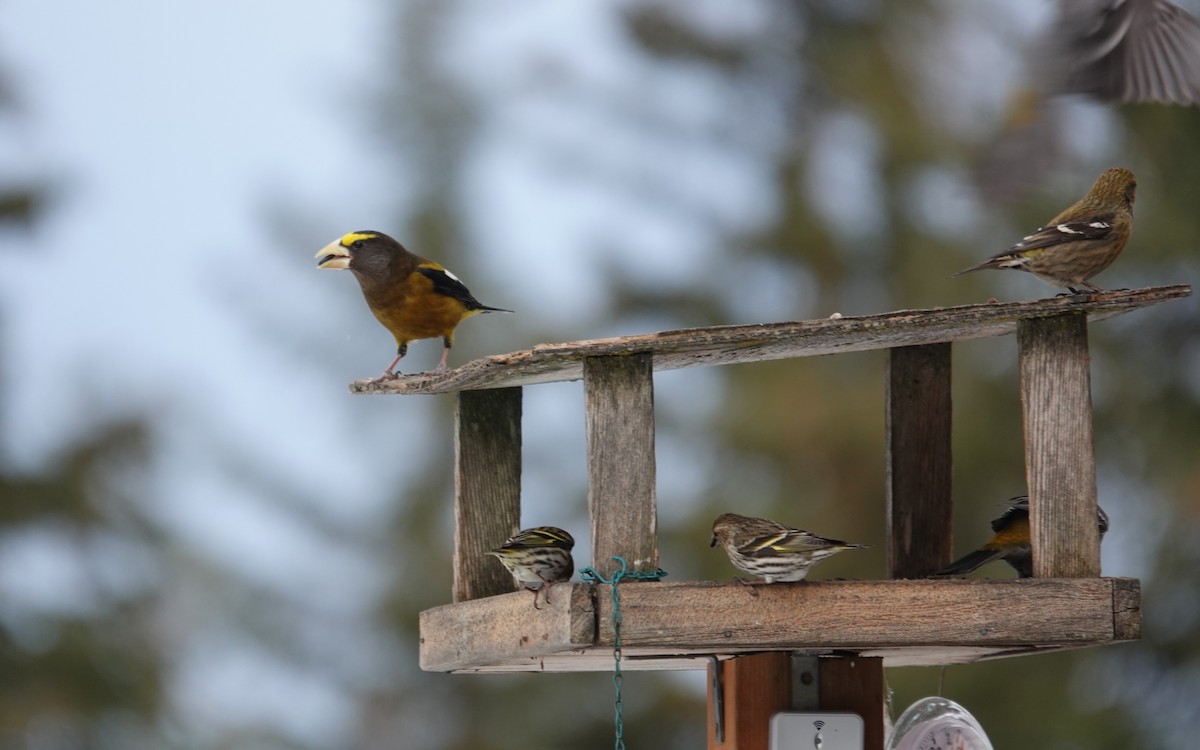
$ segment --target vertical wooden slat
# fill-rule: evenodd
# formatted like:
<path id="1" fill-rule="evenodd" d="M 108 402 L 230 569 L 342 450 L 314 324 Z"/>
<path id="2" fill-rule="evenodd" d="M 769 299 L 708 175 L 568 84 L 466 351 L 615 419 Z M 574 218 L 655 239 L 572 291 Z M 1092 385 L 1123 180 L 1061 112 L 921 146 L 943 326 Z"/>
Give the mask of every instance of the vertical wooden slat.
<path id="1" fill-rule="evenodd" d="M 952 560 L 951 439 L 951 345 L 946 343 L 892 348 L 889 352 L 886 410 L 889 539 L 888 544 L 889 575 L 893 578 L 918 578 L 938 571 Z"/>
<path id="2" fill-rule="evenodd" d="M 652 354 L 587 358 L 584 363 L 584 373 L 589 483 L 588 503 L 591 521 L 592 566 L 607 576 L 614 570 L 613 556 L 624 557 L 629 570 L 652 571 L 658 568 L 656 525 L 654 414 Z"/>
<path id="3" fill-rule="evenodd" d="M 830 712 L 845 711 L 856 713 L 864 719 L 864 750 L 884 750 L 884 727 L 885 689 L 883 658 L 848 656 L 846 657 L 822 658 L 819 676 L 821 710 Z"/>
<path id="4" fill-rule="evenodd" d="M 1100 575 L 1099 534 L 1098 530 L 1087 321 L 1085 315 L 1073 313 L 1046 318 L 1029 319 L 1018 322 L 1018 337 L 1028 493 L 1030 497 L 1033 570 L 1035 577 L 1091 577 Z"/>
<path id="5" fill-rule="evenodd" d="M 520 387 L 458 392 L 456 403 L 455 438 L 455 538 L 453 600 L 459 602 L 513 591 L 516 587 L 513 579 L 496 558 L 485 554 L 500 545 L 516 531 L 520 522 L 521 441 L 522 391 Z"/>
<path id="6" fill-rule="evenodd" d="M 717 668 L 722 670 L 724 691 L 724 743 L 716 742 L 713 698 L 710 689 L 707 718 L 708 750 L 767 750 L 769 741 L 769 722 L 771 715 L 790 708 L 790 656 L 788 652 L 764 652 L 734 658 L 720 662 Z"/>

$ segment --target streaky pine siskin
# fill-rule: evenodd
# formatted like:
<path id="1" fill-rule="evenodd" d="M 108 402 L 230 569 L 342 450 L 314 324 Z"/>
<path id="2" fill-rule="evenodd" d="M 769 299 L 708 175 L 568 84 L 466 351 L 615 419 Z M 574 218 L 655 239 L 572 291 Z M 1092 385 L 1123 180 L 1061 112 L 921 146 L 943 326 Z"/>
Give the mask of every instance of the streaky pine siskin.
<path id="1" fill-rule="evenodd" d="M 534 606 L 539 609 L 538 604 L 539 593 L 544 592 L 543 600 L 550 604 L 549 589 L 554 583 L 569 580 L 574 572 L 574 564 L 571 552 L 575 543 L 573 537 L 563 529 L 550 526 L 542 526 L 523 530 L 509 539 L 501 546 L 487 553 L 497 557 L 513 576 L 518 585 L 534 592 Z"/>
<path id="2" fill-rule="evenodd" d="M 981 263 L 953 274 L 957 276 L 984 269 L 1009 269 L 1027 271 L 1053 286 L 1066 288 L 1072 293 L 1079 293 L 1077 286 L 1096 292 L 1104 290 L 1088 281 L 1109 266 L 1122 252 L 1132 232 L 1136 182 L 1133 172 L 1123 168 L 1111 168 L 1102 173 L 1085 196 L 1037 230 L 1003 252 Z"/>
<path id="3" fill-rule="evenodd" d="M 813 565 L 823 559 L 847 549 L 864 549 L 865 545 L 853 544 L 827 538 L 769 520 L 725 512 L 713 521 L 711 547 L 722 546 L 734 567 L 743 572 L 763 579 L 765 583 L 802 581 Z"/>
<path id="4" fill-rule="evenodd" d="M 330 243 L 316 253 L 317 267 L 323 269 L 350 269 L 357 278 L 369 308 L 379 322 L 393 334 L 397 347 L 397 355 L 384 372 L 384 377 L 394 377 L 396 367 L 411 341 L 441 337 L 444 349 L 437 370 L 445 369 L 457 326 L 465 319 L 480 313 L 513 311 L 481 304 L 457 277 L 440 264 L 407 251 L 398 241 L 378 231 L 359 231 L 349 233 Z"/>
<path id="5" fill-rule="evenodd" d="M 959 576 L 966 575 L 993 561 L 1003 560 L 1015 570 L 1020 578 L 1033 577 L 1028 495 L 1010 498 L 1009 505 L 1001 515 L 991 521 L 993 536 L 978 549 L 965 555 L 938 572 L 936 576 Z M 1103 509 L 1097 508 L 1098 527 L 1102 539 L 1109 527 L 1109 520 Z"/>

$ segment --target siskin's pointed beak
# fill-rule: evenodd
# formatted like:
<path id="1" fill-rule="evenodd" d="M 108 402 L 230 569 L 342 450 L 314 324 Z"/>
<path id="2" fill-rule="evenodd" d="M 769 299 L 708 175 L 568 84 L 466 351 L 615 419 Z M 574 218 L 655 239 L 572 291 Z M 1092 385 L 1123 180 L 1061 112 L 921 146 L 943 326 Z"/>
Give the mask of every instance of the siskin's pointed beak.
<path id="1" fill-rule="evenodd" d="M 340 240 L 335 240 L 318 251 L 314 257 L 318 260 L 317 267 L 321 269 L 332 269 L 337 270 L 349 268 L 350 262 L 350 256 L 348 251 L 345 247 L 341 245 Z"/>

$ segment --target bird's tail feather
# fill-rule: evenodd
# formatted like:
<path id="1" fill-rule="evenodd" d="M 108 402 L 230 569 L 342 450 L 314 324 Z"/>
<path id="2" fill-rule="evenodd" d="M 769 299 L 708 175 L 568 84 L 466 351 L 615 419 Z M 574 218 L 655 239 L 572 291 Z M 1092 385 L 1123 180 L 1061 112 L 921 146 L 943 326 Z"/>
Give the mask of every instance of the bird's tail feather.
<path id="1" fill-rule="evenodd" d="M 937 576 L 945 576 L 966 575 L 988 563 L 1003 558 L 1004 550 L 997 549 L 993 550 L 980 549 L 970 553 L 955 561 L 938 572 Z"/>
<path id="2" fill-rule="evenodd" d="M 999 259 L 993 258 L 983 262 L 951 274 L 951 278 L 977 271 L 992 268 L 997 268 Z"/>

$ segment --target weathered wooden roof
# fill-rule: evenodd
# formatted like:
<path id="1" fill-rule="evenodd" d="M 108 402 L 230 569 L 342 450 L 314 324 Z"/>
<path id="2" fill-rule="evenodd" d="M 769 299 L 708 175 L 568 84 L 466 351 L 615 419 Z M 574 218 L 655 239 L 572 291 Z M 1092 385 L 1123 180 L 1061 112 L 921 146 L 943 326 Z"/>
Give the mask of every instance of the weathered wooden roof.
<path id="1" fill-rule="evenodd" d="M 526 350 L 480 358 L 446 371 L 402 375 L 392 379 L 376 378 L 356 380 L 349 386 L 352 393 L 431 394 L 577 380 L 581 378 L 585 358 L 651 352 L 655 370 L 772 360 L 983 338 L 1015 333 L 1019 320 L 1052 316 L 1075 310 L 1088 315 L 1090 320 L 1100 320 L 1191 294 L 1189 284 L 1057 297 L 1025 302 L 988 303 L 811 320 L 743 325 L 728 325 L 551 344 L 540 344 Z"/>

